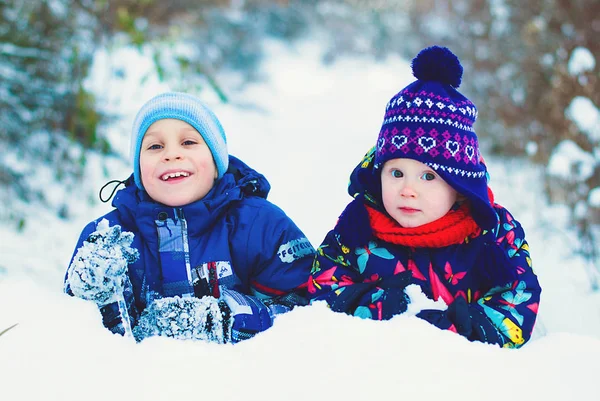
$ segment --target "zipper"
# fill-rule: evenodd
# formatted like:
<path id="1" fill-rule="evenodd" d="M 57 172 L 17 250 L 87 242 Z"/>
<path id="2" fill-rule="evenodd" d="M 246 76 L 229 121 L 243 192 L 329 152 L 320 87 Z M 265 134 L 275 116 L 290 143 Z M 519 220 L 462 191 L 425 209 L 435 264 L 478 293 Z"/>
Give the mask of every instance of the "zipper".
<path id="1" fill-rule="evenodd" d="M 174 208 L 174 214 L 179 220 L 181 224 L 183 246 L 186 272 L 188 281 L 191 287 L 193 288 L 193 281 L 191 263 L 190 264 L 189 247 L 187 223 L 185 218 L 184 213 L 182 208 Z M 193 294 L 185 294 L 189 297 L 193 297 Z"/>

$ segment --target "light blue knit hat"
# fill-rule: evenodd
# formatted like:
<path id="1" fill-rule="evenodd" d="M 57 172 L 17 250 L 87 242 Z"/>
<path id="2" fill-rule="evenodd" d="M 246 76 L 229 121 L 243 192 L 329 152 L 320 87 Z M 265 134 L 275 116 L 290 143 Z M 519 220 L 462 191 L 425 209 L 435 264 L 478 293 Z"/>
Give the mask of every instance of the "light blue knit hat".
<path id="1" fill-rule="evenodd" d="M 177 92 L 168 92 L 157 96 L 148 101 L 138 112 L 133 124 L 130 151 L 130 156 L 133 162 L 135 182 L 139 189 L 143 189 L 140 170 L 140 149 L 145 134 L 150 126 L 155 122 L 162 119 L 177 119 L 188 123 L 200 133 L 211 152 L 218 172 L 218 178 L 222 177 L 228 169 L 229 160 L 225 133 L 219 121 L 214 113 L 196 97 L 189 94 Z"/>

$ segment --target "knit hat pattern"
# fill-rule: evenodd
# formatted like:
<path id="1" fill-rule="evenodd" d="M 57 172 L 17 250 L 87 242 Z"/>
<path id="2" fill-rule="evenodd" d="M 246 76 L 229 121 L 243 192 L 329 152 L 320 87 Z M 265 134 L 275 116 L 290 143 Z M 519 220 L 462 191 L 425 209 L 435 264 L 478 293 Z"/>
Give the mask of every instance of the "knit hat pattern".
<path id="1" fill-rule="evenodd" d="M 144 136 L 151 125 L 158 120 L 167 119 L 175 119 L 183 121 L 189 124 L 200 133 L 211 152 L 217 169 L 218 178 L 222 177 L 228 169 L 229 159 L 225 134 L 221 124 L 214 113 L 196 97 L 187 93 L 175 92 L 167 92 L 154 97 L 142 106 L 135 118 L 132 129 L 130 152 L 134 170 L 134 179 L 138 188 L 144 189 L 141 179 L 140 164 L 140 156 L 141 146 Z"/>
<path id="2" fill-rule="evenodd" d="M 457 90 L 461 83 L 463 70 L 459 60 L 447 47 L 432 46 L 422 50 L 412 61 L 413 74 L 417 79 L 392 97 L 386 106 L 383 123 L 376 143 L 375 168 L 380 169 L 387 160 L 398 158 L 409 158 L 426 164 L 440 175 L 449 185 L 472 201 L 473 216 L 481 227 L 488 228 L 494 226 L 497 218 L 487 195 L 487 170 L 480 154 L 478 140 L 473 127 L 478 115 L 477 107 Z"/>

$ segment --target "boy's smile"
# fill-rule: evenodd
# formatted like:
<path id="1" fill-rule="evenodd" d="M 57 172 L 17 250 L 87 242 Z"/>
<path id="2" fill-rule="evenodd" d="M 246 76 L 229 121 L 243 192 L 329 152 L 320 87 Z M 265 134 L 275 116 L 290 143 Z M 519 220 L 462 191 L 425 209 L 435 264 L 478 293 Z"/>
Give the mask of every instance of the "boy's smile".
<path id="1" fill-rule="evenodd" d="M 417 227 L 434 221 L 444 216 L 459 198 L 459 194 L 427 165 L 412 159 L 395 158 L 388 161 L 384 164 L 381 177 L 382 189 L 382 198 L 385 210 L 400 226 L 408 228 Z"/>
<path id="2" fill-rule="evenodd" d="M 168 172 L 164 173 L 161 177 L 164 181 L 171 180 L 169 181 L 174 182 L 181 178 L 189 177 L 191 175 L 189 172 L 183 171 L 175 171 L 173 172 Z"/>
<path id="3" fill-rule="evenodd" d="M 162 119 L 152 124 L 144 136 L 140 152 L 140 168 L 142 183 L 145 189 L 152 199 L 168 206 L 176 207 L 192 203 L 204 197 L 211 189 L 217 176 L 217 170 L 211 152 L 201 135 L 190 125 L 184 121 L 173 119 Z"/>

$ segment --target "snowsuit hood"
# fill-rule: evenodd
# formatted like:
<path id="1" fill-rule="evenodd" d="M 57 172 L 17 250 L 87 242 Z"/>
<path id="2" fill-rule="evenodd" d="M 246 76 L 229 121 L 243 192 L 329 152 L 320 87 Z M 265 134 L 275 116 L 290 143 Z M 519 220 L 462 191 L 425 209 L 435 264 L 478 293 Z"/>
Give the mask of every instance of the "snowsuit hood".
<path id="1" fill-rule="evenodd" d="M 202 232 L 222 216 L 225 211 L 233 204 L 239 202 L 246 196 L 251 195 L 266 199 L 271 188 L 270 184 L 265 177 L 239 159 L 229 155 L 229 168 L 222 178 L 216 180 L 214 185 L 205 197 L 191 204 L 180 206 L 188 219 L 194 220 L 194 226 L 189 228 L 196 232 Z M 132 175 L 125 181 L 125 188 L 117 192 L 111 205 L 121 212 L 121 217 L 124 227 L 140 225 L 139 217 L 166 207 L 153 201 L 147 193 L 137 187 Z"/>

